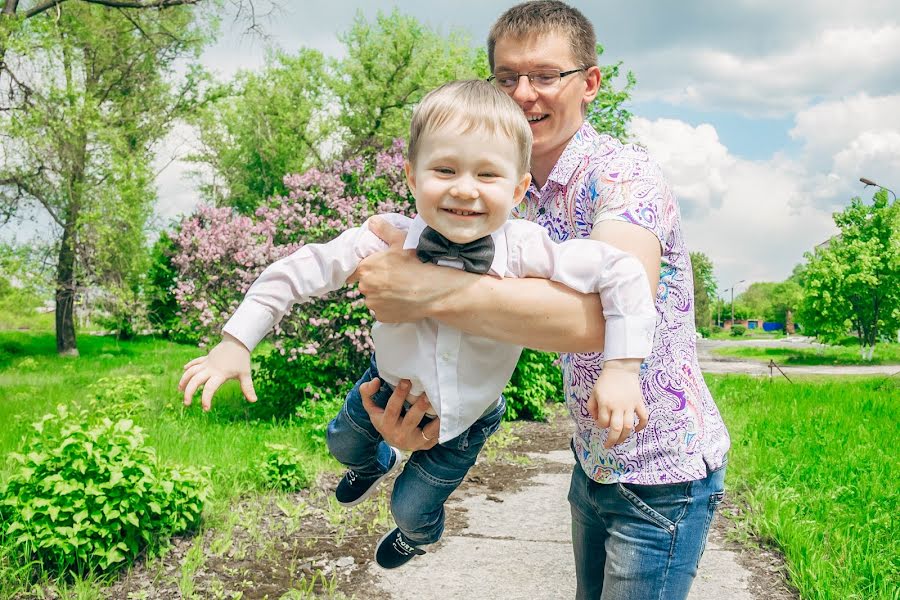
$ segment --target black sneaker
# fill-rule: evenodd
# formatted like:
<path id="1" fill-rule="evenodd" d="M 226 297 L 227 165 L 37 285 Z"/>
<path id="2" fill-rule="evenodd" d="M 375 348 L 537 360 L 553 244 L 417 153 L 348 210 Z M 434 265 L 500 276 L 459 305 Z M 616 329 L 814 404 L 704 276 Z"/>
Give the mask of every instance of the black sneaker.
<path id="1" fill-rule="evenodd" d="M 376 548 L 375 557 L 377 564 L 384 569 L 393 569 L 402 566 L 414 558 L 419 555 L 423 555 L 427 552 L 419 548 L 402 533 L 399 528 L 396 528 L 384 536 L 380 539 Z"/>
<path id="2" fill-rule="evenodd" d="M 366 477 L 360 476 L 351 469 L 344 474 L 335 491 L 335 496 L 339 504 L 346 507 L 352 507 L 362 502 L 371 496 L 377 489 L 379 484 L 394 471 L 398 468 L 402 459 L 402 455 L 398 449 L 391 447 L 392 455 L 390 465 L 385 473 Z"/>

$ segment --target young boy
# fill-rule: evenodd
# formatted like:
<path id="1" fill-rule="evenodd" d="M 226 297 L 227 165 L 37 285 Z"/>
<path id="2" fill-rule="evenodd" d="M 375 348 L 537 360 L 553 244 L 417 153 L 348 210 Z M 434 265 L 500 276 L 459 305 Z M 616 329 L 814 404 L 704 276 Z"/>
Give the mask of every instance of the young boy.
<path id="1" fill-rule="evenodd" d="M 579 239 L 557 245 L 539 225 L 522 220 L 508 221 L 510 210 L 521 201 L 530 182 L 531 129 L 520 108 L 508 96 L 483 80 L 448 83 L 426 95 L 413 114 L 405 173 L 419 216 L 381 215 L 394 226 L 407 230 L 405 248 L 414 249 L 421 261 L 499 277 L 540 277 L 555 280 L 583 293 L 599 293 L 606 319 L 605 356 L 607 362 L 645 357 L 651 350 L 656 316 L 647 279 L 637 259 L 602 242 Z M 523 348 L 467 334 L 429 319 L 406 324 L 374 324 L 372 335 L 376 348 L 369 370 L 351 390 L 340 412 L 328 426 L 328 446 L 335 458 L 349 468 L 335 491 L 339 503 L 351 507 L 370 496 L 381 481 L 400 466 L 401 454 L 382 440 L 362 404 L 359 386 L 376 378 L 382 383 L 373 400 L 382 407 L 402 379 L 410 380 L 409 400 L 425 393 L 431 406 L 429 417 L 439 417 L 438 444 L 413 454 L 394 484 L 391 509 L 398 527 L 380 539 L 375 560 L 383 568 L 395 568 L 424 553 L 421 547 L 436 542 L 443 532 L 445 500 L 462 481 L 488 437 L 498 428 L 506 405 L 501 395 Z M 249 376 L 249 353 L 293 305 L 343 286 L 363 258 L 386 247 L 368 228 L 368 222 L 325 244 L 310 244 L 268 267 L 248 291 L 244 301 L 224 328 L 225 339 L 205 357 L 189 362 L 179 387 L 185 390 L 186 405 L 199 385 L 206 384 L 202 401 L 206 409 L 215 390 L 225 379 L 238 378 L 248 399 L 254 399 Z M 598 389 L 598 411 L 625 404 L 639 415 L 639 430 L 647 420 L 636 377 L 632 389 Z"/>

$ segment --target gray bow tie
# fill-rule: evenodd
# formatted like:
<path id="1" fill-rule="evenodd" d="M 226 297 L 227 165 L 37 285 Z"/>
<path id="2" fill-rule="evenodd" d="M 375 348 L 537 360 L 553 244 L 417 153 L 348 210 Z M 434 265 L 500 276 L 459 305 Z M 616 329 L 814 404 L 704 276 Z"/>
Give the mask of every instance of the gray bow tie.
<path id="1" fill-rule="evenodd" d="M 483 274 L 488 272 L 493 261 L 494 253 L 494 242 L 490 235 L 486 236 L 465 244 L 459 244 L 451 241 L 441 234 L 430 227 L 426 227 L 420 237 L 416 252 L 419 259 L 423 262 L 430 262 L 437 263 L 440 259 L 457 260 L 462 262 L 464 269 L 468 272 Z"/>

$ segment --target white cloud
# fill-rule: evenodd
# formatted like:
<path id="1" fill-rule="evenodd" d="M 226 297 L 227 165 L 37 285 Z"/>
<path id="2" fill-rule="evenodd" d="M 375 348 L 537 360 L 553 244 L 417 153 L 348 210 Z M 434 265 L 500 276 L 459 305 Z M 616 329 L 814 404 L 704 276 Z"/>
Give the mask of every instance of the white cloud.
<path id="1" fill-rule="evenodd" d="M 699 108 L 737 110 L 750 115 L 781 116 L 806 107 L 812 100 L 840 98 L 864 88 L 878 95 L 896 89 L 900 70 L 900 25 L 888 24 L 876 28 L 859 26 L 825 29 L 800 38 L 798 43 L 777 53 L 740 53 L 720 47 L 680 47 L 658 48 L 651 54 L 640 56 L 633 68 L 642 76 L 637 98 L 661 97 L 671 103 Z"/>
<path id="2" fill-rule="evenodd" d="M 834 230 L 830 212 L 816 208 L 814 198 L 805 191 L 808 175 L 803 165 L 779 154 L 765 161 L 751 161 L 732 155 L 719 140 L 714 128 L 707 124 L 695 126 L 679 121 L 662 119 L 653 121 L 635 118 L 632 131 L 661 164 L 682 204 L 683 226 L 689 249 L 706 252 L 716 266 L 716 274 L 723 287 L 744 278 L 748 281 L 780 281 L 787 277 L 795 265 L 803 260 L 803 253 L 830 236 Z"/>

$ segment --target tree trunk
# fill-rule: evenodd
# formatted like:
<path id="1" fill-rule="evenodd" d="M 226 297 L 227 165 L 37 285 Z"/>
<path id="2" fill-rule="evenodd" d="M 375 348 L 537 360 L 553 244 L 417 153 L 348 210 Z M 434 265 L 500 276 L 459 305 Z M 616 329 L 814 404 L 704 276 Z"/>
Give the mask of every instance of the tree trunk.
<path id="1" fill-rule="evenodd" d="M 57 350 L 59 354 L 77 356 L 78 352 L 76 344 L 74 313 L 75 305 L 75 247 L 74 232 L 76 219 L 70 210 L 67 217 L 61 242 L 57 265 L 55 318 Z"/>

